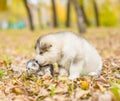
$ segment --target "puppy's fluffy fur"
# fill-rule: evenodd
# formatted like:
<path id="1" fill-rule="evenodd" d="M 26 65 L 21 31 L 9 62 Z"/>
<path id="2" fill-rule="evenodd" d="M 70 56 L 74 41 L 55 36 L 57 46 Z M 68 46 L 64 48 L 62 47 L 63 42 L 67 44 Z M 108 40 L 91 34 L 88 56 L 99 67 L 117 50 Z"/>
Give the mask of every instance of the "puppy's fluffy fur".
<path id="1" fill-rule="evenodd" d="M 95 74 L 99 75 L 102 68 L 102 61 L 100 56 L 94 47 L 89 44 L 84 38 L 72 32 L 57 32 L 57 33 L 45 35 L 40 37 L 37 41 L 35 45 L 35 48 L 37 53 L 36 60 L 38 60 L 39 64 L 43 65 L 57 63 L 63 68 L 67 70 L 69 74 L 69 78 L 72 79 L 74 79 L 78 77 L 84 73 L 85 74 Z M 62 74 L 62 70 L 64 69 L 60 69 L 60 71 Z"/>

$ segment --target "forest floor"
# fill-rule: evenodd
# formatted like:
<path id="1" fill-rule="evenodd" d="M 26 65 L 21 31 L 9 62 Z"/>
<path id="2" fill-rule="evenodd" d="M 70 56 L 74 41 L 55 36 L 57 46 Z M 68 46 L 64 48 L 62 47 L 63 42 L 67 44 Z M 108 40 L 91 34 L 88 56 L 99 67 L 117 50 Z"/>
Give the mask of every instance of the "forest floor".
<path id="1" fill-rule="evenodd" d="M 93 77 L 89 77 L 87 76 L 81 77 L 73 81 L 69 80 L 67 77 L 49 78 L 36 77 L 34 76 L 30 78 L 28 78 L 25 71 L 26 69 L 25 65 L 27 61 L 27 60 L 31 59 L 35 57 L 34 44 L 36 39 L 43 33 L 51 32 L 55 32 L 57 30 L 47 31 L 37 32 L 33 32 L 26 30 L 9 30 L 5 31 L 1 30 L 0 33 L 0 101 L 120 101 L 120 29 L 116 28 L 99 28 L 97 29 L 88 29 L 86 34 L 82 35 L 92 44 L 94 45 L 99 52 L 102 57 L 103 63 L 103 67 L 102 72 L 99 78 Z"/>

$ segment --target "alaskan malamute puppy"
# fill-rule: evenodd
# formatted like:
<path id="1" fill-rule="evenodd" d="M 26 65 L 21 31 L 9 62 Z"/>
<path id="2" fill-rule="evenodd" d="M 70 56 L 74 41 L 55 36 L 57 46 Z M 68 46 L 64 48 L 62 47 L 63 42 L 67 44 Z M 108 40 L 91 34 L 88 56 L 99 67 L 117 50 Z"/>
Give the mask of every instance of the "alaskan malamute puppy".
<path id="1" fill-rule="evenodd" d="M 63 69 L 66 69 L 68 71 L 69 77 L 70 79 L 74 79 L 78 77 L 83 74 L 87 74 L 86 75 L 90 74 L 94 74 L 99 75 L 101 71 L 102 67 L 102 61 L 100 56 L 94 47 L 87 42 L 84 38 L 72 32 L 56 32 L 58 33 L 47 34 L 49 35 L 44 35 L 38 38 L 38 39 L 35 45 L 35 49 L 37 53 L 36 59 L 39 63 L 39 64 L 43 66 L 48 64 L 52 64 L 56 63 L 60 65 L 60 73 L 64 72 L 63 71 Z"/>

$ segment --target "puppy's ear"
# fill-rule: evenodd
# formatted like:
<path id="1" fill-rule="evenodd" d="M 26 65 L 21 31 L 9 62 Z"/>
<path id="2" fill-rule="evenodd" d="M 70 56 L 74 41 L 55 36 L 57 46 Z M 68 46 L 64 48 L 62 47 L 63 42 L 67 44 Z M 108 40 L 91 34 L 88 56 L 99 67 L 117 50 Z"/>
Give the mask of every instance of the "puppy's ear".
<path id="1" fill-rule="evenodd" d="M 38 38 L 35 44 L 34 49 L 36 50 L 37 47 L 39 47 L 40 38 L 39 40 Z"/>
<path id="2" fill-rule="evenodd" d="M 37 40 L 34 47 L 35 51 L 36 49 L 36 48 L 40 46 L 41 45 L 39 45 L 41 40 L 43 36 L 40 36 Z"/>
<path id="3" fill-rule="evenodd" d="M 37 41 L 34 46 L 35 51 L 37 47 Z"/>

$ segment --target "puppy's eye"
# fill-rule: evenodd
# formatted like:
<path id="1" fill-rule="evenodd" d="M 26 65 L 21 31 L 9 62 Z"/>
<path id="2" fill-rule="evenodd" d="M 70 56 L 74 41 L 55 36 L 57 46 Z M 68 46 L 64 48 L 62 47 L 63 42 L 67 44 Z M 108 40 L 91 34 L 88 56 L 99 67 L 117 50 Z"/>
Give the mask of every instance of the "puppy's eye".
<path id="1" fill-rule="evenodd" d="M 41 55 L 44 53 L 42 52 L 38 53 Z"/>
<path id="2" fill-rule="evenodd" d="M 49 46 L 52 47 L 52 45 Z"/>

